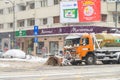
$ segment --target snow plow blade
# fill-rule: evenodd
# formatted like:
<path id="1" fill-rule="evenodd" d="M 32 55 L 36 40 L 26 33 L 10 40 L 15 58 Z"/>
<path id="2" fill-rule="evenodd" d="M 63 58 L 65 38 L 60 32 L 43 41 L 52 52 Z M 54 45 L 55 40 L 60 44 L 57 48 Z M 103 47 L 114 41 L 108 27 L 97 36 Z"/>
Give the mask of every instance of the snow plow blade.
<path id="1" fill-rule="evenodd" d="M 47 65 L 58 66 L 62 66 L 62 58 L 61 58 L 54 56 L 50 56 L 47 61 L 46 64 Z"/>

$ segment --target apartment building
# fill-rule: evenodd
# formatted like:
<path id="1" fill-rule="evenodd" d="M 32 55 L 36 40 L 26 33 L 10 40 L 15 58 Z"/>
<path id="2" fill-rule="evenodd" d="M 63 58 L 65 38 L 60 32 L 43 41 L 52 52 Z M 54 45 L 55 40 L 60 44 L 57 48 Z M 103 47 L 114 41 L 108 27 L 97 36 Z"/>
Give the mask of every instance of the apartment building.
<path id="1" fill-rule="evenodd" d="M 117 7 L 117 22 L 116 19 L 116 4 L 113 2 L 108 2 L 105 0 L 101 0 L 101 20 L 97 22 L 89 22 L 69 23 L 60 23 L 60 2 L 65 1 L 77 1 L 75 0 L 5 0 L 1 0 L 0 3 L 0 47 L 2 50 L 6 50 L 12 48 L 14 46 L 23 50 L 27 53 L 32 52 L 32 54 L 37 55 L 35 54 L 48 53 L 55 54 L 55 52 L 62 51 L 63 49 L 65 36 L 66 36 L 71 33 L 85 33 L 83 32 L 93 33 L 91 32 L 99 33 L 103 31 L 107 31 L 109 32 L 112 30 L 110 29 L 118 28 L 119 30 L 120 26 L 120 5 L 118 2 Z M 37 36 L 34 35 L 34 26 L 38 26 L 38 32 Z M 35 42 L 35 37 L 37 43 L 33 43 Z"/>

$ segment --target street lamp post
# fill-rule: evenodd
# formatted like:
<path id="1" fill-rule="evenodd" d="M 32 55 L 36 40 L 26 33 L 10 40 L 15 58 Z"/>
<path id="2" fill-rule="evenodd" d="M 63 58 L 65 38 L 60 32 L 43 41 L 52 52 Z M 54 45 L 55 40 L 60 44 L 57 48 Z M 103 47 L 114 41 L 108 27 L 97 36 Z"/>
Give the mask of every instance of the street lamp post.
<path id="1" fill-rule="evenodd" d="M 115 28 L 113 29 L 115 32 L 119 32 L 118 31 L 117 27 L 118 29 L 118 4 L 120 1 L 120 0 L 107 0 L 108 2 L 113 3 L 114 1 L 115 5 L 115 11 L 114 16 L 115 14 L 115 20 L 114 24 Z"/>
<path id="2" fill-rule="evenodd" d="M 8 35 L 9 39 L 9 49 L 11 49 L 11 34 Z"/>
<path id="3" fill-rule="evenodd" d="M 12 48 L 16 48 L 16 44 L 15 31 L 15 1 L 7 0 L 5 1 L 6 5 L 7 3 L 11 3 L 12 4 L 13 16 L 13 32 L 12 39 L 13 37 L 12 44 Z"/>

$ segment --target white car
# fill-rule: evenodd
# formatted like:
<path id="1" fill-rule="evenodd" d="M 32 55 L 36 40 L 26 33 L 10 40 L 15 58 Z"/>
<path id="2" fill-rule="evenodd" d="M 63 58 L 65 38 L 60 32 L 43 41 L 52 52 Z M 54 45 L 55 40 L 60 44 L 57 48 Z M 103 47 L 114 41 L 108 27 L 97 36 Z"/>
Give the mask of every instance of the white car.
<path id="1" fill-rule="evenodd" d="M 22 50 L 16 49 L 11 49 L 7 51 L 2 55 L 2 58 L 22 58 L 22 59 L 26 57 L 25 51 L 24 53 Z"/>

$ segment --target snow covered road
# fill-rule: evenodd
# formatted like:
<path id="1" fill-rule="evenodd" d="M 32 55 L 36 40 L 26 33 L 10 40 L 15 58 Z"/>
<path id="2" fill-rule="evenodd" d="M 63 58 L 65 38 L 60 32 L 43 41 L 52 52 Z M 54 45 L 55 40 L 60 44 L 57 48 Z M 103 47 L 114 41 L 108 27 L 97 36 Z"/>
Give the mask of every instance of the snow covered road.
<path id="1" fill-rule="evenodd" d="M 120 65 L 118 64 L 101 65 L 88 65 L 72 66 L 50 66 L 44 65 L 44 64 L 47 59 L 38 57 L 31 57 L 33 58 L 21 59 L 15 59 L 17 58 L 9 59 L 0 59 L 0 80 L 120 80 Z"/>

